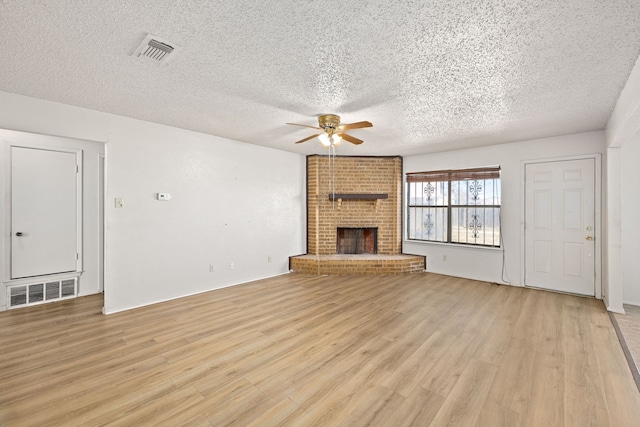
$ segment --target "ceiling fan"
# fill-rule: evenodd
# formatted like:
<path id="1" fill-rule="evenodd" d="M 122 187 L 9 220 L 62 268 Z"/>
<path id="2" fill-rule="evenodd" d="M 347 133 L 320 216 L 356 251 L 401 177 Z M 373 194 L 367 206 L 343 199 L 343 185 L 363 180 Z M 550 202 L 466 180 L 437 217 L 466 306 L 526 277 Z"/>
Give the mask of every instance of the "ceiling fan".
<path id="1" fill-rule="evenodd" d="M 372 127 L 372 123 L 365 121 L 340 125 L 340 116 L 333 114 L 325 114 L 318 117 L 318 121 L 319 127 L 294 123 L 286 123 L 289 125 L 301 126 L 322 131 L 294 143 L 298 144 L 305 142 L 318 136 L 323 145 L 327 147 L 338 145 L 343 139 L 353 144 L 360 145 L 363 141 L 345 133 L 342 131 L 361 128 Z"/>

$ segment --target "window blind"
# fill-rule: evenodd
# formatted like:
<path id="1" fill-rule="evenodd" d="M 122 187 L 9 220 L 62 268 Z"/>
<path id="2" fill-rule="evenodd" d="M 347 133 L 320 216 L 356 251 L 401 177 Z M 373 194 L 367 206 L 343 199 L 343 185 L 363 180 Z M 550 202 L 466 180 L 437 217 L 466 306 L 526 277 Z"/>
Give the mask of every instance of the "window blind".
<path id="1" fill-rule="evenodd" d="M 500 178 L 500 169 L 499 165 L 494 167 L 488 167 L 464 169 L 452 170 L 446 170 L 422 172 L 414 172 L 405 174 L 407 182 L 429 182 L 448 181 L 469 180 L 492 179 Z"/>

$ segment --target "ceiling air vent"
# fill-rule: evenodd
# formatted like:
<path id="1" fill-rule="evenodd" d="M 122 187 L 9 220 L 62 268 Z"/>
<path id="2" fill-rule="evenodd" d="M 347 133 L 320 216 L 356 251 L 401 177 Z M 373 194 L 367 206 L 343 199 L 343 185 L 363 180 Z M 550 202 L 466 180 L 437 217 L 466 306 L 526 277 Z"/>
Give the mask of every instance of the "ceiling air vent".
<path id="1" fill-rule="evenodd" d="M 179 47 L 176 45 L 153 35 L 148 34 L 143 41 L 138 47 L 133 54 L 134 57 L 146 59 L 150 60 L 159 64 L 165 64 L 174 56 Z"/>

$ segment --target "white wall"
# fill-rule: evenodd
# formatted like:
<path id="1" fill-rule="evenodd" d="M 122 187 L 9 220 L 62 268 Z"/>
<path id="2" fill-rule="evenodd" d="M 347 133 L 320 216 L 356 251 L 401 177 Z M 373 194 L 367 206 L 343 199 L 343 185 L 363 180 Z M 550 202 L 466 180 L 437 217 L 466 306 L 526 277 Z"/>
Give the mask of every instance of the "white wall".
<path id="1" fill-rule="evenodd" d="M 131 119 L 114 118 L 112 135 L 107 147 L 107 249 L 105 310 L 111 312 L 288 272 L 288 257 L 304 252 L 305 227 L 304 196 L 305 156 L 299 155 Z M 167 202 L 156 201 L 155 196 L 157 192 L 169 192 L 172 198 Z M 124 197 L 124 209 L 113 208 L 115 197 Z M 210 265 L 216 270 L 210 273 Z"/>
<path id="2" fill-rule="evenodd" d="M 640 169 L 637 164 L 640 157 L 640 58 L 636 63 L 622 91 L 607 125 L 607 144 L 610 160 L 609 175 L 620 184 L 617 188 L 611 188 L 608 195 L 609 215 L 608 220 L 609 250 L 608 257 L 609 271 L 608 275 L 609 299 L 609 310 L 623 312 L 622 303 L 640 305 L 640 262 L 640 229 L 637 224 L 640 217 L 640 198 L 636 189 L 640 179 Z"/>
<path id="3" fill-rule="evenodd" d="M 640 168 L 638 164 L 640 160 L 640 133 L 638 133 L 621 148 L 622 166 L 622 184 L 621 188 L 622 198 L 622 257 L 623 303 L 640 306 L 640 228 L 639 224 L 640 212 Z"/>
<path id="4" fill-rule="evenodd" d="M 207 135 L 41 100 L 0 92 L 0 128 L 106 142 L 107 168 L 106 233 L 105 312 L 108 313 L 288 272 L 288 256 L 302 253 L 305 247 L 304 156 L 241 143 Z M 168 203 L 155 200 L 156 192 L 169 192 L 173 197 Z M 125 205 L 123 209 L 114 209 L 114 197 L 123 197 Z M 97 228 L 87 233 L 97 236 Z M 214 265 L 215 272 L 210 272 L 210 265 Z M 236 268 L 228 269 L 232 261 Z"/>
<path id="5" fill-rule="evenodd" d="M 503 240 L 503 249 L 483 248 L 410 241 L 404 240 L 403 253 L 427 255 L 427 270 L 437 273 L 499 283 L 509 282 L 515 285 L 521 285 L 523 270 L 522 262 L 523 180 L 524 161 L 596 154 L 602 154 L 605 146 L 605 132 L 589 132 L 485 147 L 407 157 L 404 160 L 404 172 L 412 172 L 447 169 L 454 169 L 498 165 L 501 169 L 502 196 L 501 221 Z M 503 281 L 503 254 L 505 272 Z M 442 259 L 446 254 L 446 262 Z"/>

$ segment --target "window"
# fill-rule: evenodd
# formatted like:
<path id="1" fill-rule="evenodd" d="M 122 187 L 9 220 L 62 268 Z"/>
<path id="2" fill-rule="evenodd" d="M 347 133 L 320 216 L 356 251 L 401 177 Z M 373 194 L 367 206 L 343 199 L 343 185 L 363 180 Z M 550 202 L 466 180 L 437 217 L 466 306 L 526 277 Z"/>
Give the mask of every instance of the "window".
<path id="1" fill-rule="evenodd" d="M 409 240 L 417 240 L 496 247 L 500 247 L 500 216 L 501 194 L 500 167 L 487 167 L 470 169 L 407 173 L 408 202 L 407 235 Z"/>

